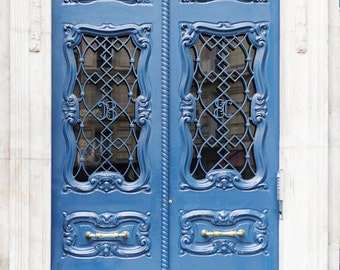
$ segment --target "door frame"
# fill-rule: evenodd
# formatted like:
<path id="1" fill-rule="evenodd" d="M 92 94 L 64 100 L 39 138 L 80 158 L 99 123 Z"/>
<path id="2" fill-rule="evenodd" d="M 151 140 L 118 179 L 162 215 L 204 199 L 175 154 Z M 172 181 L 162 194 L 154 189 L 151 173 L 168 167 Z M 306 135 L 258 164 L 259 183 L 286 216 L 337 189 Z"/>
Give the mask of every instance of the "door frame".
<path id="1" fill-rule="evenodd" d="M 38 5 L 34 2 L 22 4 L 20 0 L 7 0 L 4 5 L 11 7 L 7 15 L 1 18 L 8 30 L 11 24 L 11 32 L 7 33 L 11 46 L 4 49 L 11 65 L 0 67 L 5 71 L 4 76 L 11 70 L 11 77 L 8 81 L 8 93 L 1 100 L 4 110 L 2 121 L 8 128 L 4 141 L 11 149 L 5 151 L 4 167 L 5 191 L 5 204 L 10 206 L 1 210 L 1 216 L 7 217 L 9 222 L 2 225 L 5 231 L 10 231 L 9 235 L 3 239 L 4 245 L 10 248 L 3 251 L 6 265 L 11 269 L 49 269 L 50 257 L 50 222 L 51 210 L 50 201 L 51 195 L 50 168 L 51 154 L 50 149 L 51 141 L 50 116 L 51 78 L 50 74 L 51 64 L 51 33 L 50 29 L 51 5 L 49 0 Z M 304 95 L 313 100 L 327 101 L 328 91 L 319 91 L 318 82 L 327 81 L 328 73 L 327 35 L 328 17 L 328 5 L 308 2 L 308 13 L 306 6 L 301 7 L 315 31 L 317 42 L 309 42 L 306 52 L 298 54 L 295 48 L 297 37 L 295 33 L 296 26 L 291 11 L 297 9 L 294 1 L 286 1 L 281 7 L 281 144 L 280 149 L 283 187 L 284 215 L 280 228 L 280 261 L 281 269 L 293 269 L 295 264 L 308 265 L 309 269 L 317 269 L 328 264 L 328 224 L 327 211 L 336 213 L 336 208 L 328 208 L 328 186 L 326 181 L 328 173 L 328 147 L 327 138 L 321 137 L 315 146 L 316 135 L 309 137 L 301 135 L 310 133 L 308 126 L 318 124 L 319 130 L 328 130 L 328 106 L 319 107 L 317 115 L 305 104 L 306 114 L 294 114 L 294 122 L 291 114 L 298 106 L 297 100 L 290 98 L 296 96 L 296 88 L 300 91 L 298 98 Z M 297 123 L 302 123 L 300 137 L 296 138 Z M 303 163 L 300 168 L 295 164 L 302 160 L 309 160 L 309 164 Z M 304 241 L 296 241 L 296 230 Z M 337 186 L 332 186 L 331 193 L 336 194 Z M 39 9 L 40 13 L 35 13 L 34 21 L 30 15 Z M 308 186 L 299 179 L 308 179 Z M 31 226 L 11 226 L 18 223 Z M 29 27 L 35 31 L 21 31 Z M 298 230 L 309 226 L 309 231 Z M 318 14 L 317 21 L 313 19 L 314 14 Z M 36 20 L 45 23 L 37 25 Z M 31 42 L 38 45 L 31 48 Z M 27 80 L 34 75 L 35 80 Z M 27 108 L 27 110 L 17 110 L 17 108 Z M 306 216 L 305 212 L 314 214 Z M 41 33 L 37 37 L 33 33 Z M 313 168 L 317 165 L 318 170 Z"/>
<path id="2" fill-rule="evenodd" d="M 52 49 L 54 50 L 53 57 L 53 98 L 53 102 L 52 106 L 53 110 L 52 118 L 53 130 L 53 144 L 52 148 L 53 152 L 52 168 L 53 186 L 52 207 L 54 211 L 52 219 L 53 224 L 52 237 L 58 238 L 52 242 L 52 253 L 55 254 L 52 259 L 53 268 L 58 269 L 58 265 L 66 265 L 74 263 L 72 257 L 66 255 L 74 255 L 76 260 L 80 257 L 88 257 L 107 256 L 112 257 L 113 262 L 117 260 L 115 257 L 121 257 L 118 255 L 112 256 L 107 254 L 90 252 L 85 251 L 84 246 L 84 253 L 75 251 L 80 242 L 83 237 L 71 236 L 67 234 L 73 232 L 84 234 L 80 226 L 71 226 L 73 223 L 73 214 L 78 213 L 80 207 L 84 211 L 90 211 L 89 216 L 99 209 L 106 209 L 103 211 L 109 211 L 108 206 L 108 202 L 118 205 L 111 208 L 117 211 L 120 209 L 138 209 L 138 211 L 150 211 L 155 220 L 159 220 L 157 209 L 152 210 L 148 207 L 138 208 L 138 204 L 129 206 L 125 206 L 125 201 L 122 194 L 108 197 L 106 206 L 100 199 L 104 200 L 104 195 L 96 193 L 87 194 L 88 191 L 92 191 L 98 181 L 100 182 L 97 177 L 106 181 L 107 177 L 105 173 L 105 178 L 96 170 L 96 176 L 90 176 L 89 182 L 80 183 L 74 180 L 72 170 L 72 166 L 73 162 L 69 163 L 68 159 L 74 159 L 76 152 L 75 141 L 73 132 L 73 128 L 78 122 L 85 125 L 84 131 L 86 129 L 87 113 L 83 117 L 78 113 L 81 106 L 82 100 L 81 96 L 76 97 L 74 91 L 73 86 L 76 75 L 76 62 L 73 56 L 73 50 L 78 44 L 83 33 L 91 35 L 110 35 L 123 34 L 126 27 L 133 29 L 138 29 L 139 34 L 146 33 L 142 40 L 145 46 L 137 45 L 141 49 L 146 47 L 146 52 L 141 52 L 140 60 L 138 66 L 138 78 L 146 73 L 151 73 L 144 70 L 143 65 L 149 62 L 144 56 L 149 55 L 148 36 L 150 24 L 156 23 L 161 19 L 161 32 L 157 29 L 152 30 L 155 39 L 159 40 L 159 32 L 162 33 L 160 42 L 161 50 L 161 58 L 160 65 L 161 75 L 160 86 L 154 78 L 158 72 L 152 76 L 153 82 L 152 89 L 160 87 L 160 97 L 158 97 L 158 91 L 154 92 L 151 102 L 157 106 L 159 98 L 161 98 L 161 121 L 157 121 L 159 113 L 156 109 L 152 122 L 156 123 L 155 130 L 157 135 L 158 131 L 156 127 L 161 126 L 161 133 L 160 148 L 162 152 L 160 155 L 154 153 L 154 156 L 158 156 L 161 160 L 160 168 L 161 188 L 161 193 L 159 198 L 161 201 L 161 227 L 159 232 L 157 224 L 152 225 L 150 233 L 155 237 L 155 240 L 161 238 L 160 244 L 161 260 L 161 268 L 165 270 L 169 268 L 169 264 L 171 260 L 170 253 L 174 253 L 178 244 L 175 241 L 170 244 L 169 227 L 176 228 L 176 233 L 181 231 L 177 226 L 176 218 L 177 214 L 182 213 L 183 209 L 190 210 L 186 208 L 177 208 L 183 205 L 184 201 L 176 200 L 171 207 L 173 213 L 178 213 L 174 216 L 169 215 L 169 199 L 170 173 L 173 180 L 181 178 L 174 171 L 169 171 L 171 164 L 176 164 L 174 168 L 181 167 L 175 162 L 176 156 L 169 158 L 170 152 L 174 153 L 184 151 L 177 146 L 178 142 L 172 138 L 180 138 L 170 133 L 170 124 L 174 124 L 173 128 L 178 124 L 176 116 L 177 110 L 170 110 L 169 102 L 178 102 L 177 108 L 185 102 L 184 93 L 190 90 L 177 90 L 178 78 L 181 78 L 181 87 L 186 77 L 176 76 L 169 77 L 182 67 L 179 60 L 170 62 L 170 46 L 172 46 L 172 53 L 176 52 L 173 56 L 181 55 L 173 49 L 178 47 L 176 40 L 181 40 L 181 53 L 191 55 L 187 45 L 192 42 L 186 39 L 191 36 L 191 28 L 196 29 L 195 32 L 201 32 L 210 35 L 230 35 L 234 38 L 228 39 L 228 46 L 236 40 L 236 45 L 230 45 L 230 47 L 235 46 L 236 50 L 242 55 L 241 59 L 253 59 L 250 64 L 243 62 L 242 71 L 238 78 L 231 78 L 234 82 L 244 86 L 246 84 L 250 94 L 246 91 L 243 95 L 242 101 L 235 101 L 236 114 L 241 117 L 244 130 L 241 135 L 234 133 L 222 134 L 226 141 L 228 146 L 238 148 L 231 142 L 234 134 L 238 140 L 242 140 L 241 145 L 244 153 L 240 155 L 246 155 L 242 167 L 245 168 L 248 164 L 251 168 L 250 161 L 254 157 L 256 166 L 251 169 L 253 176 L 247 181 L 242 180 L 243 171 L 238 171 L 232 169 L 235 164 L 231 164 L 222 174 L 219 170 L 213 171 L 214 175 L 220 179 L 240 179 L 240 181 L 232 181 L 235 189 L 224 195 L 216 188 L 221 187 L 217 184 L 215 189 L 200 196 L 207 196 L 212 199 L 206 201 L 206 205 L 197 204 L 198 210 L 203 207 L 207 207 L 215 210 L 226 209 L 223 207 L 230 207 L 230 209 L 239 209 L 241 206 L 245 211 L 237 214 L 237 224 L 231 227 L 229 223 L 223 224 L 227 226 L 223 229 L 235 229 L 240 226 L 245 226 L 246 220 L 254 220 L 254 217 L 261 220 L 253 223 L 247 229 L 247 235 L 243 241 L 230 241 L 230 239 L 223 239 L 223 245 L 228 245 L 236 244 L 235 251 L 231 247 L 229 252 L 225 252 L 223 248 L 215 253 L 225 254 L 232 253 L 245 255 L 243 259 L 237 256 L 230 256 L 224 259 L 216 255 L 212 261 L 219 261 L 221 264 L 229 262 L 232 264 L 253 262 L 257 265 L 269 264 L 276 269 L 278 262 L 278 219 L 276 195 L 276 175 L 278 167 L 278 64 L 278 42 L 276 37 L 278 34 L 278 24 L 276 15 L 279 11 L 270 9 L 278 6 L 272 2 L 270 5 L 261 3 L 244 3 L 236 2 L 234 3 L 216 0 L 206 4 L 206 8 L 211 7 L 217 13 L 204 16 L 206 20 L 214 22 L 216 24 L 210 23 L 199 22 L 204 15 L 204 7 L 201 3 L 197 4 L 186 3 L 182 2 L 175 2 L 163 1 L 149 5 L 139 5 L 131 6 L 121 3 L 95 3 L 87 5 L 69 3 L 62 5 L 59 1 L 55 1 L 53 7 L 55 11 L 53 19 L 53 26 L 52 31 L 54 31 Z M 125 16 L 118 15 L 115 17 L 107 10 L 107 6 L 119 9 Z M 146 96 L 147 103 L 149 99 L 144 86 L 144 80 L 140 81 L 141 96 Z M 140 17 L 140 13 L 147 10 L 157 12 L 155 16 Z M 144 30 L 140 31 L 137 25 L 132 24 L 124 25 L 118 25 L 122 22 L 129 23 L 142 23 L 145 19 L 148 24 L 139 26 Z M 226 18 L 226 13 L 219 10 L 225 7 L 227 12 L 227 7 L 229 7 L 227 14 L 230 22 L 216 23 Z M 218 87 L 218 88 L 224 95 L 222 99 L 233 99 L 232 94 L 224 91 Z M 136 190 L 128 189 L 128 185 L 123 182 L 119 189 L 126 192 L 131 192 Z M 186 197 L 192 196 L 189 202 L 194 205 L 196 202 L 195 194 L 188 191 Z M 213 240 L 207 239 L 205 247 L 214 245 L 218 243 L 220 239 Z M 92 27 L 85 23 L 100 25 L 103 21 L 115 24 L 115 26 L 107 25 Z M 88 263 L 84 260 L 78 260 L 79 267 L 90 267 Z M 228 121 L 229 117 L 227 116 L 222 119 L 214 113 L 216 121 Z M 185 68 L 183 73 L 188 75 L 188 81 L 191 81 L 190 69 Z M 86 242 L 84 245 L 92 250 L 95 242 Z M 175 7 L 179 8 L 179 14 L 183 14 L 183 16 L 176 15 L 176 12 L 170 12 L 171 7 L 175 11 Z M 213 195 L 220 196 L 214 205 L 208 203 L 213 201 Z M 158 250 L 158 241 L 153 241 L 153 249 Z M 198 22 L 190 25 L 181 20 L 198 21 Z M 171 184 L 173 193 L 177 193 L 177 185 Z M 91 11 L 87 8 L 97 11 L 87 16 L 84 11 Z M 151 134 L 144 130 L 144 124 L 141 133 L 141 137 L 145 138 L 143 134 Z M 189 66 L 191 61 L 184 57 L 185 61 L 184 66 Z M 196 261 L 192 258 L 185 257 L 181 261 Z M 134 260 L 129 260 L 123 263 L 132 266 Z M 74 199 L 80 204 L 77 206 L 69 203 Z M 110 245 L 103 240 L 95 244 L 106 245 Z M 255 253 L 261 255 L 251 259 L 249 255 Z M 85 223 L 89 222 L 86 214 L 82 214 Z M 157 261 L 158 253 L 151 258 L 153 262 Z M 92 142 L 92 137 L 84 134 L 85 140 L 90 139 Z M 266 163 L 266 170 L 263 161 L 265 155 L 268 160 Z M 154 184 L 158 183 L 159 176 L 152 176 L 156 180 Z M 154 50 L 157 60 L 159 54 L 158 50 Z M 80 70 L 82 70 L 82 63 L 87 61 L 80 60 Z M 60 54 L 62 51 L 66 56 L 66 61 Z M 133 187 L 141 181 L 137 180 L 136 183 L 130 183 Z M 211 180 L 205 180 L 202 185 L 208 184 Z M 92 204 L 86 204 L 85 199 L 91 201 L 92 199 Z M 139 162 L 144 163 L 138 152 Z M 155 54 L 151 54 L 150 61 L 155 58 Z M 158 61 L 154 60 L 154 64 L 158 69 Z M 176 98 L 178 94 L 177 91 L 180 91 L 180 100 Z M 248 242 L 253 240 L 256 248 Z M 74 188 L 75 192 L 64 192 Z M 181 126 L 185 117 L 182 116 L 180 124 Z M 240 14 L 236 11 L 242 11 L 244 8 L 245 12 Z M 182 40 L 177 36 L 182 32 Z M 80 82 L 79 87 L 83 92 L 83 87 Z M 139 146 L 143 147 L 143 140 L 141 140 Z M 158 195 L 153 188 L 153 196 Z M 254 209 L 263 211 L 263 213 L 253 211 Z M 89 230 L 95 230 L 99 227 L 95 225 L 96 228 L 93 227 Z M 60 241 L 63 241 L 63 248 L 60 247 Z M 199 37 L 195 35 L 192 40 L 196 40 Z M 82 49 L 79 49 L 79 54 L 83 55 Z M 142 176 L 144 167 L 140 166 Z M 104 263 L 104 261 L 98 259 L 98 263 Z M 184 53 L 182 46 L 187 46 Z M 249 144 L 242 142 L 249 139 Z M 236 242 L 243 246 L 238 248 Z M 207 255 L 208 253 L 203 252 L 198 254 Z M 244 73 L 248 74 L 250 78 L 245 77 Z M 229 197 L 228 204 L 224 199 Z M 136 16 L 132 18 L 128 18 L 132 14 Z M 120 203 L 116 203 L 118 198 L 120 198 Z M 172 31 L 170 28 L 173 25 L 175 27 Z M 107 266 L 111 261 L 106 260 Z M 264 143 L 264 135 L 266 135 L 265 145 Z M 85 100 L 83 105 L 87 108 Z M 86 77 L 91 80 L 91 75 Z M 267 109 L 272 112 L 267 114 Z M 138 101 L 138 96 L 136 105 L 139 106 Z M 225 167 L 219 164 L 219 168 Z M 230 215 L 234 217 L 234 211 Z M 186 150 L 190 153 L 191 148 Z M 136 125 L 141 126 L 138 121 Z M 81 152 L 83 147 L 79 146 Z M 248 41 L 243 43 L 243 39 Z M 88 47 L 84 49 L 86 53 Z M 266 85 L 266 81 L 268 85 L 268 91 Z M 269 97 L 267 101 L 267 91 Z M 91 114 L 91 109 L 87 109 Z M 147 129 L 150 125 L 145 125 Z M 172 146 L 170 142 L 175 142 Z M 155 142 L 159 139 L 154 138 Z M 186 159 L 191 158 L 187 155 Z M 109 192 L 108 188 L 104 191 Z M 114 198 L 117 200 L 109 201 Z M 268 230 L 267 227 L 267 218 L 268 220 Z M 183 250 L 188 248 L 186 245 Z M 66 82 L 61 85 L 60 82 Z M 66 149 L 66 155 L 63 153 Z M 66 183 L 65 187 L 63 177 Z M 97 15 L 102 12 L 101 16 Z M 160 238 L 157 233 L 161 234 Z M 93 262 L 97 261 L 96 257 Z M 228 83 L 232 84 L 232 80 Z M 173 162 L 169 162 L 171 158 Z M 253 2 L 249 0 L 246 2 Z M 155 44 L 156 48 L 159 46 Z M 247 128 L 250 126 L 254 128 Z M 63 141 L 63 134 L 65 138 Z"/>

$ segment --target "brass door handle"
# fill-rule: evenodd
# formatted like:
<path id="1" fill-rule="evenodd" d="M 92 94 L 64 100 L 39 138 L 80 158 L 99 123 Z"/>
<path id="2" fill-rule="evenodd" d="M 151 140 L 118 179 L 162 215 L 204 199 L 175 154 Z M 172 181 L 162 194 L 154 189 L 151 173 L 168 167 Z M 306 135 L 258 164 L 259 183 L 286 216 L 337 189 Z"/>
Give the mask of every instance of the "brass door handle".
<path id="1" fill-rule="evenodd" d="M 202 229 L 201 234 L 203 237 L 207 237 L 211 236 L 213 237 L 226 236 L 235 237 L 239 236 L 240 237 L 244 237 L 245 235 L 245 231 L 241 229 L 242 230 L 235 231 L 237 230 L 227 231 L 211 231 L 203 230 Z"/>
<path id="2" fill-rule="evenodd" d="M 108 234 L 102 233 L 96 233 L 86 232 L 85 234 L 85 238 L 89 239 L 94 238 L 98 239 L 103 238 L 114 238 L 114 239 L 118 238 L 122 238 L 126 239 L 129 238 L 130 235 L 128 231 L 124 231 L 120 233 L 106 233 Z"/>

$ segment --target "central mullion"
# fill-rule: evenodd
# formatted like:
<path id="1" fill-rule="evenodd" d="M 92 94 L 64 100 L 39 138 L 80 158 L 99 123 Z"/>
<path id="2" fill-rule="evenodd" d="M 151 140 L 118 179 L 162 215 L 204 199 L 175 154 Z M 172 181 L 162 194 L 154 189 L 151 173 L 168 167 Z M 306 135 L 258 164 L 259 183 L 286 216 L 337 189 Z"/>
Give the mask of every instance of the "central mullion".
<path id="1" fill-rule="evenodd" d="M 169 270 L 169 192 L 169 152 L 170 154 L 169 137 L 170 132 L 169 125 L 169 113 L 170 73 L 170 4 L 170 0 L 162 0 L 161 13 L 162 11 L 161 38 L 161 111 L 161 183 L 161 204 L 162 208 L 161 213 L 161 270 Z"/>

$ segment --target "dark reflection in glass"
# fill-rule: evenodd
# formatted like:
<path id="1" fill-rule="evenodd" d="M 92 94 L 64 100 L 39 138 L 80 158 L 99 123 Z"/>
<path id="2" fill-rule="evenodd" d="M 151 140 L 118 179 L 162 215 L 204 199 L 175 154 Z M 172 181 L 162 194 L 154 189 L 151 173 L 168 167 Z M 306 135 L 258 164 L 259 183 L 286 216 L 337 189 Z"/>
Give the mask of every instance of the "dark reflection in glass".
<path id="1" fill-rule="evenodd" d="M 77 75 L 74 93 L 78 98 L 80 109 L 79 123 L 73 128 L 76 141 L 76 158 L 73 170 L 74 178 L 78 181 L 86 181 L 93 172 L 108 171 L 117 172 L 124 176 L 126 181 L 134 181 L 139 178 L 140 170 L 137 157 L 137 147 L 140 129 L 135 122 L 135 102 L 139 92 L 137 77 L 137 68 L 140 51 L 133 43 L 130 35 L 115 37 L 106 37 L 83 35 L 82 41 L 74 50 L 74 54 L 77 65 Z"/>
<path id="2" fill-rule="evenodd" d="M 191 49 L 192 56 L 194 61 L 194 77 L 191 90 L 196 100 L 196 117 L 195 122 L 191 127 L 193 146 L 193 158 L 191 164 L 191 174 L 197 179 L 203 179 L 209 171 L 221 169 L 229 169 L 238 170 L 244 179 L 251 179 L 256 173 L 256 166 L 254 156 L 254 138 L 257 127 L 251 122 L 250 109 L 252 97 L 256 91 L 254 81 L 253 67 L 256 48 L 251 45 L 246 34 L 223 36 L 200 34 L 199 38 L 196 43 Z"/>

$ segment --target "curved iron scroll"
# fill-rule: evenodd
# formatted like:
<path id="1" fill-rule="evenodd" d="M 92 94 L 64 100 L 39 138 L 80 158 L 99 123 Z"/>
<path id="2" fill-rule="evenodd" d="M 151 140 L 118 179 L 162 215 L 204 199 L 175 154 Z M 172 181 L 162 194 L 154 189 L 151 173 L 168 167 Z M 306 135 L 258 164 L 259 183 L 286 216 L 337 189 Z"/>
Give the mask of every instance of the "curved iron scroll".
<path id="1" fill-rule="evenodd" d="M 151 241 L 149 237 L 149 232 L 151 224 L 149 212 L 145 214 L 139 212 L 126 211 L 115 213 L 103 213 L 99 214 L 92 212 L 85 212 L 63 213 L 64 217 L 63 229 L 64 233 L 63 246 L 64 256 L 69 255 L 79 257 L 125 257 L 123 258 L 142 256 L 150 256 Z M 120 238 L 120 239 L 103 238 L 99 239 L 92 239 L 86 238 L 86 231 L 92 231 L 104 233 L 110 233 L 118 231 L 126 231 L 130 235 L 129 239 Z"/>
<path id="2" fill-rule="evenodd" d="M 182 30 L 181 43 L 181 51 L 183 62 L 183 70 L 179 93 L 182 100 L 180 107 L 181 113 L 180 128 L 183 144 L 181 155 L 181 167 L 182 189 L 206 190 L 214 188 L 226 189 L 235 188 L 246 190 L 266 187 L 265 180 L 267 171 L 264 145 L 267 126 L 266 120 L 268 92 L 266 84 L 264 68 L 266 60 L 267 48 L 267 36 L 268 24 L 264 22 L 248 22 L 233 24 L 226 22 L 216 24 L 199 22 L 193 24 L 185 22 L 180 25 Z M 206 177 L 197 179 L 191 171 L 193 157 L 195 152 L 198 162 L 202 155 L 202 149 L 197 148 L 193 140 L 193 136 L 199 136 L 204 145 L 211 147 L 212 143 L 220 147 L 220 151 L 228 152 L 227 143 L 232 147 L 238 144 L 243 144 L 242 139 L 229 133 L 228 121 L 238 113 L 242 117 L 246 131 L 251 141 L 245 150 L 244 160 L 249 164 L 253 161 L 252 176 L 248 178 L 243 177 L 242 172 L 238 170 L 231 164 L 224 165 L 220 164 L 204 172 Z M 211 45 L 210 42 L 218 42 L 224 39 L 223 44 L 218 44 L 222 54 L 216 54 L 220 61 L 216 66 L 218 70 L 210 70 L 210 74 L 204 74 L 200 65 L 200 56 L 195 45 L 198 40 L 211 48 L 216 48 L 216 44 Z M 196 103 L 202 105 L 202 90 L 206 82 L 216 83 L 218 77 L 220 84 L 216 88 L 218 92 L 216 99 L 202 109 L 203 113 L 197 115 Z M 231 71 L 226 59 L 230 55 L 226 51 L 227 46 L 231 46 L 231 50 L 238 46 L 242 48 L 244 55 L 244 69 L 240 72 L 235 69 Z M 216 128 L 219 138 L 212 136 L 206 138 L 202 135 L 201 118 L 204 113 L 221 126 Z M 243 84 L 244 102 L 239 106 L 229 95 L 229 86 L 227 80 L 233 83 L 238 80 Z M 255 92 L 251 97 L 249 89 L 249 84 L 254 84 Z M 195 135 L 191 135 L 190 126 L 195 125 L 196 129 Z M 246 69 L 250 79 L 246 80 L 242 74 Z M 192 85 L 197 92 L 195 97 L 191 92 Z M 226 157 L 221 154 L 221 161 L 228 162 Z M 250 59 L 250 53 L 246 50 L 253 50 L 253 59 Z M 245 39 L 250 49 L 241 44 Z M 197 82 L 196 76 L 201 76 L 201 82 Z M 249 112 L 244 111 L 246 107 L 250 107 Z M 236 112 L 228 112 L 231 107 Z M 197 58 L 193 59 L 193 50 Z M 223 75 L 220 79 L 218 72 Z M 254 127 L 251 132 L 249 126 Z"/>
<path id="3" fill-rule="evenodd" d="M 218 254 L 223 255 L 231 254 L 246 255 L 257 254 L 261 252 L 267 252 L 268 239 L 267 232 L 267 209 L 261 212 L 251 209 L 239 209 L 234 211 L 226 210 L 215 211 L 211 210 L 196 210 L 187 212 L 181 211 L 180 221 L 181 231 L 180 243 L 181 247 L 181 255 L 189 254 L 206 255 L 214 255 Z M 218 231 L 241 230 L 245 232 L 244 236 L 228 237 L 229 236 L 206 237 L 201 235 L 202 230 Z"/>
<path id="4" fill-rule="evenodd" d="M 63 132 L 65 140 L 66 149 L 64 158 L 63 173 L 65 184 L 64 191 L 72 190 L 79 192 L 88 192 L 96 190 L 107 192 L 118 190 L 125 192 L 135 192 L 143 190 L 150 191 L 149 187 L 150 169 L 148 155 L 148 147 L 150 132 L 150 122 L 149 118 L 151 113 L 150 94 L 148 82 L 146 74 L 150 52 L 149 36 L 151 28 L 149 24 L 140 25 L 130 24 L 117 26 L 109 24 L 105 24 L 98 26 L 84 24 L 76 25 L 66 24 L 64 27 L 65 36 L 64 45 L 64 53 L 67 65 L 67 79 L 64 86 L 64 101 L 62 110 L 64 114 Z M 97 104 L 88 109 L 85 105 L 81 105 L 87 109 L 86 117 L 96 118 L 102 129 L 111 132 L 109 126 L 105 127 L 104 120 L 112 125 L 118 116 L 115 109 L 118 108 L 121 115 L 128 119 L 130 130 L 134 129 L 135 125 L 141 128 L 137 135 L 135 131 L 131 136 L 136 140 L 136 147 L 128 152 L 129 156 L 129 165 L 133 162 L 138 162 L 138 171 L 134 169 L 138 177 L 135 181 L 125 181 L 124 176 L 116 170 L 110 165 L 109 169 L 99 166 L 89 175 L 87 180 L 76 181 L 73 170 L 77 154 L 79 151 L 73 128 L 77 125 L 81 127 L 84 125 L 79 117 L 80 113 L 80 102 L 84 100 L 85 90 L 82 89 L 79 94 L 74 92 L 75 86 L 80 81 L 77 77 L 80 72 L 87 72 L 82 68 L 77 67 L 85 61 L 80 55 L 78 61 L 76 61 L 74 52 L 82 41 L 84 35 L 88 35 L 105 39 L 113 37 L 128 36 L 133 44 L 140 52 L 138 60 L 137 72 L 134 68 L 136 60 L 131 56 L 129 71 L 136 79 L 131 87 L 138 87 L 139 91 L 139 96 L 133 97 L 132 89 L 128 88 L 129 92 L 126 94 L 134 105 L 135 115 L 132 117 L 125 112 L 125 107 L 119 105 L 111 96 L 112 88 L 108 94 L 101 90 L 104 96 Z M 101 67 L 104 73 L 100 80 L 104 82 L 104 87 L 108 88 L 111 87 L 107 81 L 117 84 L 116 80 L 121 80 L 127 86 L 127 80 L 119 72 L 108 79 L 105 78 L 111 75 Z M 88 78 L 87 81 L 94 81 L 94 75 L 97 80 L 99 74 L 95 72 L 93 76 Z M 107 65 L 109 71 L 112 70 L 111 64 L 105 61 L 103 65 Z M 101 111 L 97 116 L 94 112 L 94 110 Z M 132 160 L 132 155 L 136 155 L 136 161 Z M 123 144 L 122 140 L 119 137 L 117 142 Z M 121 47 L 124 43 L 116 43 Z M 104 138 L 110 143 L 109 138 Z M 100 39 L 97 43 L 103 42 Z"/>

